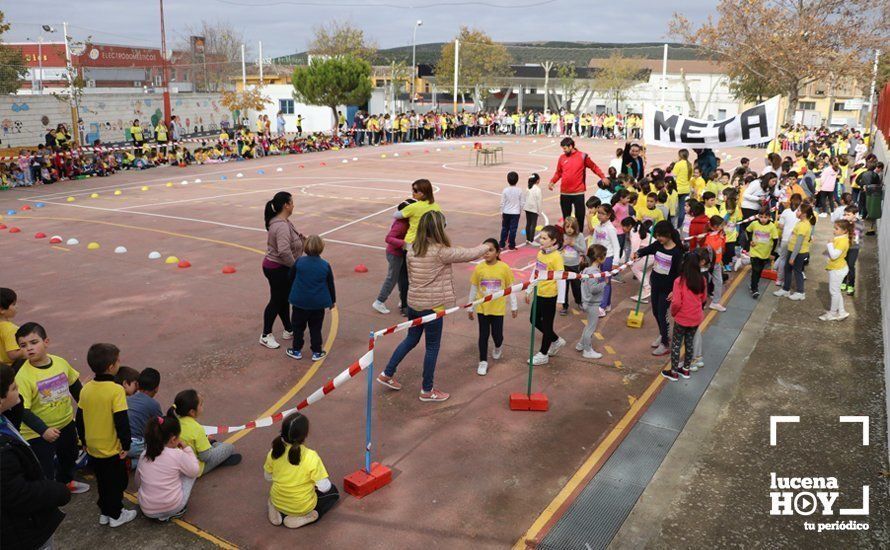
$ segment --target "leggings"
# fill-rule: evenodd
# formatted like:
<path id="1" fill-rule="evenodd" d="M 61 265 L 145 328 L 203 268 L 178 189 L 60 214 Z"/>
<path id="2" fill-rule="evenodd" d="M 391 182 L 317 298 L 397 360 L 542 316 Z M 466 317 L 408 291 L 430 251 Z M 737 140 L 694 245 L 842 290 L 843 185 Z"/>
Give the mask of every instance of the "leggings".
<path id="1" fill-rule="evenodd" d="M 850 287 L 855 287 L 856 271 L 856 262 L 858 258 L 859 248 L 852 248 L 847 253 L 846 260 L 849 271 L 843 282 Z"/>
<path id="2" fill-rule="evenodd" d="M 480 361 L 487 361 L 488 355 L 488 342 L 490 336 L 493 340 L 496 348 L 502 347 L 503 343 L 503 337 L 504 315 L 488 315 L 479 313 L 477 315 L 479 327 L 479 337 L 478 341 Z"/>
<path id="3" fill-rule="evenodd" d="M 687 364 L 691 362 L 694 356 L 694 338 L 698 327 L 686 327 L 674 322 L 673 338 L 671 346 L 671 367 L 675 372 L 679 367 L 680 355 L 681 347 L 685 347 L 685 359 Z"/>
<path id="4" fill-rule="evenodd" d="M 667 347 L 670 343 L 670 339 L 668 333 L 668 325 L 667 316 L 669 308 L 669 303 L 667 298 L 670 291 L 663 291 L 652 287 L 651 294 L 651 298 L 652 312 L 656 320 L 659 330 L 662 345 Z"/>
<path id="5" fill-rule="evenodd" d="M 538 214 L 533 212 L 525 211 L 526 222 L 525 231 L 526 242 L 532 242 L 536 233 Z"/>
<path id="6" fill-rule="evenodd" d="M 605 309 L 611 306 L 612 283 L 610 275 L 604 279 L 606 283 L 601 302 L 601 307 Z M 601 266 L 601 271 L 603 272 L 612 271 L 614 257 L 610 256 L 605 258 Z"/>
<path id="7" fill-rule="evenodd" d="M 289 304 L 288 300 L 292 284 L 289 275 L 289 269 L 285 266 L 272 269 L 263 267 L 263 272 L 269 283 L 270 291 L 270 299 L 264 311 L 264 322 L 263 335 L 271 334 L 276 316 L 280 318 L 286 331 L 292 332 L 292 326 L 289 313 Z"/>
<path id="8" fill-rule="evenodd" d="M 545 355 L 548 353 L 551 343 L 559 339 L 553 327 L 556 312 L 557 296 L 545 297 L 537 296 L 536 315 L 530 318 L 536 328 L 541 332 L 543 336 L 540 349 L 540 353 Z"/>
<path id="9" fill-rule="evenodd" d="M 214 441 L 210 449 L 205 450 L 198 454 L 197 458 L 205 464 L 201 473 L 202 477 L 219 466 L 233 454 L 235 449 L 233 445 L 229 443 Z"/>
<path id="10" fill-rule="evenodd" d="M 567 310 L 569 303 L 569 288 L 571 289 L 571 293 L 576 304 L 580 307 L 582 303 L 581 286 L 581 279 L 573 279 L 566 281 L 568 287 L 565 293 L 563 304 L 563 308 Z M 569 272 L 580 273 L 580 265 L 574 266 L 564 266 L 564 270 Z"/>
<path id="11" fill-rule="evenodd" d="M 797 292 L 804 294 L 805 290 L 803 274 L 804 268 L 809 258 L 809 253 L 799 253 L 794 261 L 794 265 L 792 267 L 790 257 L 785 266 L 783 281 L 783 290 L 790 291 L 793 276 Z"/>

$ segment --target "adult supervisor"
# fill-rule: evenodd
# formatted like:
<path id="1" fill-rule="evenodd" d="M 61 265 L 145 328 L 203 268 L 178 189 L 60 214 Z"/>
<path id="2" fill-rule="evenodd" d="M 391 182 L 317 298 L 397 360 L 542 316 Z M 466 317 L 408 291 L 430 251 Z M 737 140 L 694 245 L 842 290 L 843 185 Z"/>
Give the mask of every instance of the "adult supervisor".
<path id="1" fill-rule="evenodd" d="M 293 213 L 294 207 L 293 199 L 290 193 L 282 191 L 275 194 L 265 207 L 264 220 L 267 231 L 267 251 L 262 263 L 262 270 L 269 283 L 270 299 L 265 308 L 263 319 L 264 325 L 259 344 L 271 349 L 276 349 L 281 347 L 272 333 L 275 317 L 279 317 L 284 327 L 282 338 L 287 341 L 293 337 L 293 331 L 289 309 L 289 297 L 291 289 L 290 269 L 303 252 L 305 237 L 295 229 L 289 219 Z"/>
<path id="2" fill-rule="evenodd" d="M 591 159 L 587 154 L 576 149 L 574 139 L 566 137 L 560 143 L 564 153 L 558 160 L 556 170 L 550 181 L 548 188 L 553 191 L 556 183 L 560 181 L 560 206 L 563 219 L 569 217 L 574 206 L 575 217 L 579 222 L 585 219 L 586 170 L 590 169 L 602 179 L 606 178 L 602 171 Z"/>
<path id="3" fill-rule="evenodd" d="M 638 143 L 632 142 L 626 142 L 622 156 L 622 173 L 630 175 L 633 180 L 638 181 L 642 179 L 645 174 L 645 160 L 642 154 L 642 148 Z"/>

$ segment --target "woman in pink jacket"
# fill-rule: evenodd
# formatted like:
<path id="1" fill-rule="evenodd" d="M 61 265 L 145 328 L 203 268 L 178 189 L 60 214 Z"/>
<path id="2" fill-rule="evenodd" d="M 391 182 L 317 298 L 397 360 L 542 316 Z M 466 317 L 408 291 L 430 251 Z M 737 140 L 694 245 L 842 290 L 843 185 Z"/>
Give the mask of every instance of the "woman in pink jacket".
<path id="1" fill-rule="evenodd" d="M 200 472 L 199 461 L 189 446 L 182 443 L 179 437 L 181 433 L 180 423 L 176 416 L 150 417 L 144 431 L 145 449 L 139 460 L 136 475 L 140 486 L 138 490 L 138 503 L 144 515 L 149 518 L 166 521 L 183 515 L 193 486 Z"/>
<path id="2" fill-rule="evenodd" d="M 671 344 L 671 369 L 661 371 L 662 376 L 671 381 L 675 381 L 682 377 L 687 380 L 690 376 L 690 370 L 685 366 L 680 365 L 680 351 L 685 342 L 685 359 L 687 363 L 691 363 L 694 356 L 693 342 L 697 330 L 703 319 L 703 309 L 707 299 L 707 287 L 705 279 L 701 272 L 702 256 L 698 254 L 700 249 L 690 253 L 683 266 L 681 275 L 675 280 L 670 298 L 670 311 L 674 321 L 674 328 Z"/>
<path id="3" fill-rule="evenodd" d="M 485 244 L 469 249 L 453 247 L 445 231 L 445 217 L 440 211 L 429 211 L 422 216 L 419 222 L 416 239 L 408 249 L 407 258 L 409 282 L 408 297 L 408 320 L 442 312 L 455 301 L 452 264 L 471 261 L 480 258 L 488 250 Z M 425 334 L 426 351 L 423 364 L 423 380 L 419 400 L 427 402 L 440 402 L 449 399 L 449 394 L 434 388 L 434 376 L 443 328 L 443 319 L 439 317 L 431 322 L 411 327 L 393 354 L 383 373 L 376 378 L 379 383 L 393 390 L 400 390 L 402 386 L 394 378 L 397 367 L 407 354 L 419 343 L 421 335 Z"/>
<path id="4" fill-rule="evenodd" d="M 265 308 L 263 319 L 264 328 L 260 338 L 260 344 L 271 349 L 278 349 L 280 345 L 272 333 L 273 325 L 276 317 L 280 318 L 284 328 L 281 339 L 288 340 L 294 337 L 290 315 L 289 296 L 291 288 L 290 269 L 303 252 L 305 237 L 297 231 L 289 220 L 294 210 L 294 203 L 291 193 L 282 191 L 275 194 L 272 200 L 266 203 L 264 215 L 265 226 L 267 230 L 267 251 L 262 263 L 263 272 L 268 281 L 270 289 L 270 299 Z"/>

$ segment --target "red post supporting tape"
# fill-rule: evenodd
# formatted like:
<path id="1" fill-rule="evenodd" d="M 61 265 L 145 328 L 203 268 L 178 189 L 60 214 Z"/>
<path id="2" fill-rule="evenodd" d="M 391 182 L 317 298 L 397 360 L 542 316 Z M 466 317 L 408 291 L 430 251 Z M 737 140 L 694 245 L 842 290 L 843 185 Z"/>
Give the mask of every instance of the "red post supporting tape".
<path id="1" fill-rule="evenodd" d="M 542 412 L 549 410 L 549 401 L 545 394 L 541 393 L 534 393 L 530 394 L 522 393 L 511 393 L 509 400 L 510 409 L 518 411 L 537 411 Z"/>
<path id="2" fill-rule="evenodd" d="M 392 472 L 389 468 L 374 461 L 371 466 L 371 472 L 366 472 L 364 468 L 350 474 L 344 478 L 344 490 L 349 494 L 359 499 L 389 484 L 392 480 Z"/>

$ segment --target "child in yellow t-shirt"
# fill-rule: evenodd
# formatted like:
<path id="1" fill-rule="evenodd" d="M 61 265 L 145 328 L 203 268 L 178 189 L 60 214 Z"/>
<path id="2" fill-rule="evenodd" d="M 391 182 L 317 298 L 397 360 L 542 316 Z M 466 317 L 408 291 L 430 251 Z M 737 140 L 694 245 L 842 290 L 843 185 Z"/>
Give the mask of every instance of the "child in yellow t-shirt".
<path id="1" fill-rule="evenodd" d="M 779 237 L 778 228 L 772 219 L 768 208 L 764 208 L 758 214 L 757 219 L 749 224 L 746 229 L 750 236 L 750 257 L 752 269 L 750 284 L 751 293 L 753 298 L 759 298 L 759 283 L 762 271 L 770 265 L 770 257 L 773 251 L 774 243 Z"/>
<path id="2" fill-rule="evenodd" d="M 488 373 L 488 342 L 490 335 L 495 345 L 492 355 L 492 359 L 500 359 L 503 351 L 503 328 L 506 311 L 506 297 L 501 297 L 478 305 L 469 311 L 469 319 L 473 321 L 474 315 L 478 316 L 479 334 L 479 354 L 480 358 L 477 370 L 477 375 L 484 376 Z M 514 278 L 511 268 L 499 258 L 500 247 L 496 239 L 490 238 L 483 242 L 488 248 L 483 256 L 483 262 L 479 263 L 473 271 L 469 296 L 469 303 L 513 286 Z M 511 293 L 509 297 L 511 305 L 512 317 L 517 318 L 518 306 L 515 294 Z"/>
<path id="3" fill-rule="evenodd" d="M 199 461 L 199 476 L 203 476 L 218 466 L 231 466 L 239 464 L 241 460 L 241 455 L 234 452 L 234 444 L 215 441 L 211 443 L 202 426 L 196 421 L 203 411 L 203 399 L 195 389 L 187 389 L 179 392 L 175 397 L 173 406 L 168 410 L 167 416 L 176 415 L 180 422 L 180 438 L 183 444 L 191 447 Z"/>
<path id="4" fill-rule="evenodd" d="M 773 294 L 780 297 L 786 296 L 792 300 L 805 300 L 805 280 L 803 276 L 803 270 L 809 257 L 811 237 L 816 223 L 816 218 L 811 205 L 807 203 L 802 203 L 797 212 L 798 220 L 794 227 L 787 246 L 788 258 L 784 268 L 783 287 Z M 793 273 L 793 281 L 796 286 L 796 292 L 790 293 Z"/>
<path id="5" fill-rule="evenodd" d="M 276 526 L 283 524 L 289 528 L 298 528 L 316 521 L 332 508 L 339 498 L 339 492 L 331 482 L 327 471 L 317 452 L 303 445 L 309 433 L 309 419 L 297 411 L 286 416 L 282 422 L 281 435 L 273 440 L 271 450 L 267 455 L 263 466 L 265 479 L 272 483 L 267 507 L 269 521 Z"/>
<path id="6" fill-rule="evenodd" d="M 14 365 L 22 361 L 25 357 L 25 353 L 19 346 L 15 336 L 18 328 L 12 321 L 16 314 L 17 310 L 17 295 L 12 289 L 6 288 L 0 288 L 0 363 L 10 365 Z"/>
<path id="7" fill-rule="evenodd" d="M 702 197 L 705 207 L 705 213 L 709 218 L 715 216 L 723 217 L 726 211 L 723 205 L 718 204 L 716 194 L 710 191 L 705 191 Z"/>
<path id="8" fill-rule="evenodd" d="M 531 291 L 536 293 L 536 303 L 533 307 L 531 321 L 543 336 L 539 352 L 535 354 L 532 361 L 535 366 L 549 363 L 549 357 L 554 355 L 566 344 L 565 340 L 557 335 L 553 328 L 556 311 L 557 303 L 561 303 L 565 295 L 565 280 L 543 280 L 530 288 L 526 295 L 526 303 L 531 303 L 532 299 Z M 536 277 L 546 277 L 548 271 L 564 271 L 564 265 L 563 258 L 560 250 L 563 244 L 563 235 L 555 225 L 547 225 L 542 230 L 538 238 L 541 248 L 537 253 L 535 272 Z"/>
<path id="9" fill-rule="evenodd" d="M 700 200 L 705 189 L 706 182 L 702 176 L 700 168 L 695 167 L 693 171 L 693 177 L 690 183 L 692 190 L 693 197 Z"/>
<path id="10" fill-rule="evenodd" d="M 835 222 L 833 227 L 834 237 L 831 243 L 828 243 L 825 253 L 829 260 L 826 266 L 829 277 L 829 289 L 831 309 L 818 318 L 823 321 L 840 320 L 846 319 L 849 315 L 844 306 L 841 285 L 849 270 L 846 257 L 853 239 L 854 225 L 844 218 Z"/>
<path id="11" fill-rule="evenodd" d="M 650 220 L 654 226 L 654 224 L 665 219 L 663 212 L 657 208 L 657 193 L 649 193 L 646 197 L 645 207 L 636 208 L 636 217 L 638 221 L 643 222 Z"/>

